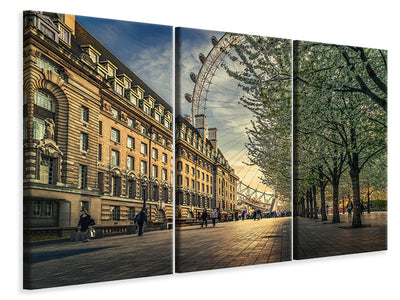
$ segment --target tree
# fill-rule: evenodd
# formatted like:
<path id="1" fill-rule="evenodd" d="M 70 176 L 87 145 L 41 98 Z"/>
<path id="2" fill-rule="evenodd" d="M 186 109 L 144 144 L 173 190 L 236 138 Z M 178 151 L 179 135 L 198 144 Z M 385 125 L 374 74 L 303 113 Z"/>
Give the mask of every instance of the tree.
<path id="1" fill-rule="evenodd" d="M 221 64 L 229 75 L 238 81 L 238 85 L 247 93 L 240 99 L 240 103 L 254 114 L 251 128 L 247 128 L 248 140 L 246 146 L 248 150 L 248 156 L 251 163 L 258 166 L 263 175 L 263 182 L 270 187 L 279 195 L 287 200 L 291 199 L 291 77 L 291 44 L 289 40 L 246 35 L 241 43 L 235 46 L 228 55 L 231 63 L 239 63 L 241 67 L 238 71 L 231 67 L 229 63 Z"/>
<path id="2" fill-rule="evenodd" d="M 303 112 L 303 117 L 312 112 L 316 127 L 309 123 L 307 130 L 319 136 L 328 143 L 335 146 L 342 159 L 346 159 L 352 186 L 354 210 L 352 227 L 361 227 L 360 193 L 359 178 L 361 170 L 373 157 L 386 152 L 386 109 L 385 105 L 386 63 L 384 51 L 365 49 L 354 49 L 349 47 L 302 42 L 298 42 L 295 46 L 299 56 L 296 61 L 298 65 L 295 82 L 299 103 L 303 103 L 306 108 Z M 384 64 L 378 64 L 383 60 Z M 357 61 L 357 57 L 361 62 Z"/>
<path id="3" fill-rule="evenodd" d="M 387 110 L 387 50 L 375 49 L 307 42 L 296 42 L 302 46 L 302 54 L 308 55 L 305 61 L 311 62 L 313 65 L 308 64 L 308 69 L 301 69 L 301 72 L 296 72 L 294 78 L 312 87 L 327 93 L 338 92 L 348 95 L 354 95 L 363 96 L 376 104 L 386 112 Z M 308 77 L 311 73 L 313 78 Z M 331 78 L 332 74 L 335 77 Z M 303 73 L 305 71 L 309 73 Z"/>

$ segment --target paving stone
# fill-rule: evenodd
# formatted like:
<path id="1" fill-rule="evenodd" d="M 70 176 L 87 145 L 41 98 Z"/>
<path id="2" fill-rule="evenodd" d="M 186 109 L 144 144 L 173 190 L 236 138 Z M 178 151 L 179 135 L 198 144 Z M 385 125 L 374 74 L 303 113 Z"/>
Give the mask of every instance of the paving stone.
<path id="1" fill-rule="evenodd" d="M 176 247 L 180 248 L 176 257 L 177 265 L 176 272 L 190 272 L 198 270 L 203 270 L 252 265 L 280 261 L 286 261 L 291 260 L 291 218 L 274 218 L 272 219 L 264 219 L 256 221 L 251 220 L 222 223 L 217 223 L 216 228 L 204 228 L 201 230 L 197 230 L 190 228 L 178 228 L 176 234 Z M 206 256 L 202 250 L 205 246 L 209 250 Z M 282 249 L 285 245 L 288 249 Z"/>
<path id="2" fill-rule="evenodd" d="M 365 252 L 387 250 L 387 212 L 371 212 L 370 214 L 364 213 L 362 217 L 362 223 L 371 225 L 372 226 L 359 228 L 351 228 L 351 220 L 346 215 L 340 214 L 341 223 L 335 224 L 331 224 L 332 215 L 328 215 L 328 221 L 323 223 L 322 221 L 299 217 L 295 217 L 293 223 L 294 235 L 294 244 L 293 259 L 304 259 Z"/>
<path id="3" fill-rule="evenodd" d="M 33 246 L 30 249 L 31 263 L 24 266 L 30 269 L 31 288 L 42 288 L 116 280 L 167 274 L 172 274 L 172 230 L 164 231 L 145 232 L 144 236 L 130 235 L 107 237 L 86 242 L 68 242 L 49 245 Z"/>

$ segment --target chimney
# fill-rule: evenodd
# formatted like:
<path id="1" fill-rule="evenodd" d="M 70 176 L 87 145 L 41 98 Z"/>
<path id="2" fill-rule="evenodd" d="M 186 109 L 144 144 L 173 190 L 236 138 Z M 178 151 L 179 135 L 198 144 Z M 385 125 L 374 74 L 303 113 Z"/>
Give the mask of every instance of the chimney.
<path id="1" fill-rule="evenodd" d="M 73 15 L 65 14 L 64 17 L 64 21 L 65 25 L 66 25 L 71 28 L 73 36 L 74 34 L 75 36 L 75 15 Z"/>
<path id="2" fill-rule="evenodd" d="M 217 128 L 210 128 L 208 132 L 208 138 L 213 146 L 215 150 L 216 148 L 217 150 Z"/>
<path id="3" fill-rule="evenodd" d="M 199 132 L 200 134 L 202 139 L 205 140 L 206 136 L 206 131 L 205 126 L 206 128 L 205 119 L 206 118 L 204 114 L 197 114 L 199 115 L 195 115 L 194 126 Z"/>

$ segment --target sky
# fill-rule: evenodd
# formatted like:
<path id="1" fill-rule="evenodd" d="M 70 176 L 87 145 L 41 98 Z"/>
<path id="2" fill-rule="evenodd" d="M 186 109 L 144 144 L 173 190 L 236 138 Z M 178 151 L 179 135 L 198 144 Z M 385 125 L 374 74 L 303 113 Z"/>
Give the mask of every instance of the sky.
<path id="1" fill-rule="evenodd" d="M 218 68 L 212 80 L 207 97 L 206 122 L 207 130 L 214 127 L 217 128 L 217 134 L 218 146 L 228 160 L 230 165 L 234 168 L 235 174 L 239 176 L 240 180 L 249 185 L 262 191 L 266 189 L 265 185 L 261 184 L 259 178 L 261 174 L 256 166 L 248 166 L 243 162 L 249 162 L 245 145 L 248 141 L 246 132 L 246 128 L 251 128 L 252 113 L 239 103 L 240 97 L 245 94 L 238 86 L 238 82 L 228 76 L 224 69 Z M 191 105 L 184 98 L 185 93 L 193 94 L 194 83 L 190 78 L 190 72 L 198 74 L 202 65 L 199 59 L 199 54 L 203 53 L 206 57 L 212 48 L 211 37 L 214 36 L 219 40 L 225 32 L 203 30 L 187 28 L 180 28 L 179 48 L 181 61 L 180 62 L 178 78 L 180 83 L 180 88 L 176 91 L 177 101 L 179 101 L 176 113 L 191 115 Z M 241 68 L 229 62 L 229 58 L 225 57 L 224 62 L 236 69 Z"/>
<path id="2" fill-rule="evenodd" d="M 173 107 L 173 92 L 172 88 L 173 84 L 173 28 L 169 26 L 135 22 L 121 21 L 109 19 L 86 17 L 77 15 L 76 20 L 97 39 L 106 47 L 169 104 Z"/>

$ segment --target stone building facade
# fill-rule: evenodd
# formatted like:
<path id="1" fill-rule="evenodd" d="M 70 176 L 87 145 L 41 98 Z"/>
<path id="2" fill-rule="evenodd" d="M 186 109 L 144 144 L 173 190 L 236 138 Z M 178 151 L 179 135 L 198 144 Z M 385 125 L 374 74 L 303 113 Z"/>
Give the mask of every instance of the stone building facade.
<path id="1" fill-rule="evenodd" d="M 217 128 L 209 128 L 207 139 L 205 115 L 196 115 L 193 125 L 185 118 L 179 115 L 176 119 L 176 137 L 175 141 L 176 149 L 176 179 L 175 183 L 176 191 L 176 216 L 178 221 L 190 220 L 197 217 L 205 208 L 208 212 L 215 208 L 222 214 L 234 213 L 236 209 L 237 197 L 237 185 L 238 177 L 218 147 L 217 140 Z"/>
<path id="2" fill-rule="evenodd" d="M 172 107 L 167 103 L 75 20 L 74 15 L 67 15 L 29 11 L 24 13 L 23 67 L 24 121 L 23 153 L 24 181 L 24 226 L 32 228 L 60 228 L 73 227 L 78 224 L 80 210 L 85 207 L 100 226 L 121 226 L 133 224 L 133 218 L 142 207 L 145 198 L 150 222 L 161 222 L 172 221 L 173 212 L 172 205 L 172 124 L 173 120 Z"/>

